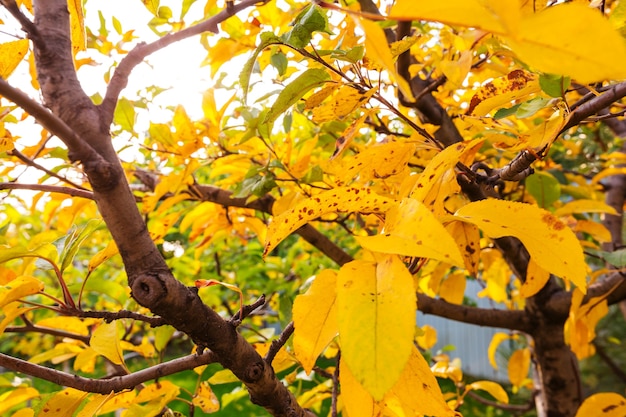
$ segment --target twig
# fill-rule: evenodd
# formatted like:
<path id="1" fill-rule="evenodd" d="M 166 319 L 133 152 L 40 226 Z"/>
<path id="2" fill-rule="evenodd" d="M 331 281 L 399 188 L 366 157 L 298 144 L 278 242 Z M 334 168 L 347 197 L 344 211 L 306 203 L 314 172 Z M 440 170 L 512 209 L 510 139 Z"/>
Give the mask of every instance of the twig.
<path id="1" fill-rule="evenodd" d="M 339 374 L 341 355 L 340 351 L 337 353 L 335 369 L 332 376 L 333 384 L 332 390 L 331 405 L 331 417 L 337 417 L 337 407 L 339 391 Z"/>
<path id="2" fill-rule="evenodd" d="M 126 310 L 121 310 L 117 312 L 99 311 L 82 311 L 77 309 L 75 310 L 64 311 L 65 316 L 66 315 L 84 318 L 101 318 L 108 322 L 115 320 L 124 319 L 128 318 L 148 323 L 152 327 L 156 327 L 168 324 L 163 318 L 146 316 L 141 314 Z"/>
<path id="3" fill-rule="evenodd" d="M 534 404 L 532 401 L 527 403 L 523 405 L 509 404 L 505 404 L 496 402 L 486 399 L 472 391 L 469 391 L 467 395 L 480 403 L 485 405 L 494 407 L 502 410 L 511 412 L 516 414 L 520 414 L 531 410 L 534 408 Z"/>
<path id="4" fill-rule="evenodd" d="M 293 322 L 290 322 L 285 328 L 278 339 L 275 340 L 271 343 L 267 353 L 264 358 L 266 362 L 270 365 L 278 352 L 285 344 L 294 331 L 294 327 Z"/>
<path id="5" fill-rule="evenodd" d="M 69 180 L 66 178 L 42 166 L 26 156 L 16 149 L 14 149 L 7 152 L 8 154 L 16 157 L 27 164 L 44 172 L 48 175 L 79 189 L 86 190 L 86 188 Z"/>
<path id="6" fill-rule="evenodd" d="M 622 382 L 626 382 L 626 372 L 622 369 L 615 362 L 607 352 L 605 351 L 603 346 L 599 344 L 595 340 L 592 342 L 596 350 L 596 352 L 599 356 L 606 364 L 611 370 Z"/>
<path id="7" fill-rule="evenodd" d="M 30 39 L 37 43 L 38 47 L 42 47 L 46 44 L 41 41 L 41 36 L 37 28 L 32 21 L 25 16 L 19 9 L 19 8 L 14 0 L 0 0 L 0 2 L 9 12 L 20 24 L 23 30 L 28 34 Z"/>
<path id="8" fill-rule="evenodd" d="M 103 100 L 100 107 L 103 124 L 107 126 L 111 124 L 113 118 L 113 114 L 119 95 L 126 86 L 130 75 L 133 69 L 149 55 L 179 41 L 208 31 L 218 33 L 218 24 L 226 20 L 241 11 L 252 6 L 266 3 L 270 0 L 244 0 L 236 4 L 231 4 L 222 11 L 206 20 L 190 27 L 174 33 L 169 34 L 152 43 L 147 44 L 143 43 L 138 45 L 125 56 L 116 69 L 112 77 Z"/>
<path id="9" fill-rule="evenodd" d="M 195 354 L 187 356 L 154 366 L 126 375 L 103 379 L 92 379 L 52 369 L 0 353 L 0 366 L 54 383 L 58 385 L 74 388 L 86 392 L 105 394 L 131 389 L 144 382 L 190 369 L 218 361 L 213 352 L 209 351 L 199 355 Z"/>
<path id="10" fill-rule="evenodd" d="M 88 344 L 91 336 L 86 336 L 55 329 L 38 326 L 28 322 L 25 326 L 10 326 L 5 329 L 5 333 L 30 333 L 30 332 L 50 335 L 64 338 L 68 338 L 81 341 Z"/>
<path id="11" fill-rule="evenodd" d="M 93 200 L 93 193 L 90 191 L 81 189 L 77 189 L 66 187 L 49 185 L 39 184 L 27 184 L 8 182 L 10 183 L 2 182 L 0 185 L 0 190 L 7 189 L 14 189 L 40 191 L 57 193 L 66 194 L 75 197 L 79 197 Z"/>
<path id="12" fill-rule="evenodd" d="M 266 304 L 266 299 L 264 294 L 260 296 L 258 300 L 253 303 L 249 305 L 243 305 L 243 311 L 238 311 L 237 313 L 233 314 L 230 320 L 231 323 L 237 321 L 239 325 L 242 320 L 249 316 L 252 312 Z"/>

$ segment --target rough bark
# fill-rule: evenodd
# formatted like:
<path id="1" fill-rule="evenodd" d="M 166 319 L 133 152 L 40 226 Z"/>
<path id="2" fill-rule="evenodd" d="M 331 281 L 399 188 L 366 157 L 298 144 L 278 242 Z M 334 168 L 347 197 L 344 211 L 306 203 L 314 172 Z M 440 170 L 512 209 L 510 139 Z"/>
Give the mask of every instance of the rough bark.
<path id="1" fill-rule="evenodd" d="M 195 290 L 185 286 L 173 276 L 149 235 L 112 144 L 107 117 L 85 94 L 78 81 L 73 63 L 69 33 L 69 15 L 65 0 L 41 0 L 34 3 L 35 26 L 43 41 L 34 44 L 37 72 L 45 105 L 74 132 L 79 142 L 68 144 L 70 159 L 80 161 L 93 189 L 93 197 L 118 247 L 124 263 L 133 298 L 171 325 L 189 335 L 193 341 L 203 348 L 209 348 L 221 364 L 232 371 L 248 388 L 252 402 L 266 408 L 273 416 L 306 416 L 312 414 L 299 406 L 294 397 L 276 377 L 273 370 L 237 332 L 236 328 L 202 303 Z"/>

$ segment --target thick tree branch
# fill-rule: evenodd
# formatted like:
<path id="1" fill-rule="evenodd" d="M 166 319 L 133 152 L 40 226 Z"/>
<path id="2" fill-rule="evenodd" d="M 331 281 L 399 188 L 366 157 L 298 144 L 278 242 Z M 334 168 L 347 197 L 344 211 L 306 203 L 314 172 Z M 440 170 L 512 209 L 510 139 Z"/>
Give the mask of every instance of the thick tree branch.
<path id="1" fill-rule="evenodd" d="M 626 81 L 612 86 L 605 92 L 600 95 L 593 98 L 577 107 L 570 115 L 570 117 L 568 121 L 561 131 L 561 134 L 570 128 L 576 126 L 588 117 L 598 113 L 602 110 L 626 96 Z"/>
<path id="2" fill-rule="evenodd" d="M 417 293 L 418 305 L 418 309 L 425 314 L 432 314 L 441 317 L 465 323 L 488 327 L 501 328 L 520 331 L 528 333 L 531 328 L 531 324 L 525 312 L 521 310 L 512 310 L 490 309 L 482 308 L 453 304 L 447 302 L 441 299 L 435 299 L 424 294 Z"/>
<path id="3" fill-rule="evenodd" d="M 85 161 L 89 160 L 98 163 L 104 163 L 104 160 L 96 153 L 94 149 L 85 142 L 61 119 L 21 91 L 11 86 L 7 81 L 0 79 L 0 95 L 12 101 L 29 114 L 34 117 L 37 122 L 50 132 L 59 138 L 71 151 L 70 158 L 73 161 Z"/>
<path id="4" fill-rule="evenodd" d="M 206 32 L 218 33 L 218 24 L 233 16 L 246 8 L 268 2 L 270 0 L 243 0 L 237 3 L 232 3 L 219 13 L 211 17 L 204 21 L 178 32 L 168 34 L 156 41 L 148 44 L 143 43 L 138 45 L 124 57 L 115 71 L 112 77 L 103 100 L 100 106 L 103 125 L 108 126 L 112 123 L 113 114 L 119 95 L 126 86 L 132 70 L 148 56 L 176 42 Z"/>
<path id="5" fill-rule="evenodd" d="M 127 375 L 113 377 L 106 379 L 93 379 L 67 373 L 32 363 L 0 353 L 0 366 L 18 372 L 37 377 L 61 386 L 71 387 L 86 392 L 105 394 L 131 389 L 147 381 L 156 379 L 200 366 L 216 362 L 215 355 L 209 351 L 199 355 L 191 355 L 147 368 Z"/>

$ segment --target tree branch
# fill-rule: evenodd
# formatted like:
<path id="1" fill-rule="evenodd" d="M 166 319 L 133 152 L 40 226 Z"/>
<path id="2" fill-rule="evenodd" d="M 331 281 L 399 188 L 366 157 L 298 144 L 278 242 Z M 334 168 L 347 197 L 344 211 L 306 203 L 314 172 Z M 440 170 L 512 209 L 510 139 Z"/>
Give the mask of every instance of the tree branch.
<path id="1" fill-rule="evenodd" d="M 68 338 L 81 341 L 88 344 L 90 340 L 90 336 L 85 336 L 56 329 L 49 328 L 37 326 L 32 324 L 28 324 L 24 326 L 10 326 L 5 329 L 5 333 L 37 333 L 50 335 L 64 338 Z"/>
<path id="2" fill-rule="evenodd" d="M 209 351 L 199 355 L 191 355 L 147 368 L 127 375 L 113 377 L 106 379 L 94 379 L 79 376 L 52 369 L 0 353 L 0 366 L 54 383 L 58 385 L 74 388 L 86 392 L 107 394 L 133 388 L 147 381 L 156 379 L 200 366 L 216 362 L 214 353 Z"/>
<path id="3" fill-rule="evenodd" d="M 614 85 L 608 90 L 600 95 L 593 98 L 577 107 L 570 115 L 570 118 L 563 128 L 560 133 L 567 131 L 568 129 L 577 125 L 588 117 L 593 115 L 608 107 L 617 101 L 626 96 L 626 82 L 622 82 Z"/>
<path id="4" fill-rule="evenodd" d="M 271 343 L 267 353 L 266 354 L 264 360 L 269 364 L 271 364 L 274 358 L 280 349 L 286 344 L 288 340 L 294 332 L 294 325 L 291 321 L 285 328 L 278 338 Z"/>
<path id="5" fill-rule="evenodd" d="M 50 132 L 56 136 L 67 146 L 70 151 L 70 160 L 74 162 L 79 160 L 84 161 L 90 160 L 96 163 L 105 163 L 104 159 L 88 144 L 84 141 L 61 119 L 37 102 L 21 91 L 13 87 L 4 79 L 0 79 L 0 95 L 12 101 L 25 111 L 35 118 L 37 122 Z"/>
<path id="6" fill-rule="evenodd" d="M 245 198 L 233 198 L 231 192 L 209 185 L 204 185 L 194 184 L 189 187 L 193 194 L 203 201 L 207 201 L 226 206 L 254 209 L 271 215 L 274 202 L 274 197 L 268 194 L 263 197 L 250 202 Z M 341 266 L 353 260 L 351 256 L 311 225 L 307 223 L 295 232 L 331 259 Z"/>
<path id="7" fill-rule="evenodd" d="M 39 184 L 26 184 L 9 182 L 9 183 L 4 182 L 0 184 L 0 190 L 14 189 L 15 190 L 28 190 L 48 192 L 58 193 L 70 195 L 70 196 L 84 198 L 93 200 L 93 193 L 90 191 L 81 189 L 77 189 L 66 187 L 49 185 Z"/>
<path id="8" fill-rule="evenodd" d="M 13 149 L 7 152 L 8 154 L 16 157 L 28 165 L 38 169 L 44 172 L 48 175 L 68 184 L 78 189 L 85 190 L 87 189 L 80 185 L 75 183 L 64 177 L 46 168 L 37 163 L 33 160 L 27 157 L 18 150 L 17 149 Z"/>
<path id="9" fill-rule="evenodd" d="M 116 312 L 100 311 L 92 311 L 70 310 L 67 315 L 83 318 L 101 318 L 108 322 L 115 320 L 130 318 L 131 319 L 144 322 L 150 324 L 151 327 L 156 327 L 165 325 L 168 323 L 161 317 L 152 317 L 126 310 L 121 310 Z"/>
<path id="10" fill-rule="evenodd" d="M 418 309 L 425 314 L 430 314 L 449 319 L 465 323 L 488 327 L 503 328 L 512 330 L 516 330 L 528 333 L 531 328 L 531 324 L 526 313 L 521 310 L 512 310 L 490 309 L 451 304 L 441 299 L 435 299 L 419 292 L 417 295 L 418 303 Z"/>
<path id="11" fill-rule="evenodd" d="M 112 77 L 103 100 L 100 106 L 102 122 L 107 126 L 111 124 L 113 118 L 113 114 L 119 95 L 126 86 L 130 75 L 133 69 L 149 55 L 179 41 L 208 31 L 218 33 L 218 24 L 233 16 L 246 8 L 268 2 L 270 0 L 243 0 L 236 4 L 232 3 L 223 10 L 217 14 L 204 21 L 177 32 L 166 35 L 154 42 L 147 44 L 143 43 L 138 45 L 125 56 L 116 69 Z"/>

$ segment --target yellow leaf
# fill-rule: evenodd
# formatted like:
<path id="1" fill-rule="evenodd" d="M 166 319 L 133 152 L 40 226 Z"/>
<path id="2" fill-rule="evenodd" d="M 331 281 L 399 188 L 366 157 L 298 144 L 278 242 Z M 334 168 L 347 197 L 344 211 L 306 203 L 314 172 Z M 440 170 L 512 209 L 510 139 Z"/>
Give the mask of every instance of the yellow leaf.
<path id="1" fill-rule="evenodd" d="M 278 351 L 272 362 L 272 366 L 276 373 L 281 372 L 292 366 L 298 362 L 295 359 L 287 350 L 283 348 Z M 266 342 L 262 343 L 254 343 L 253 346 L 254 348 L 260 356 L 265 357 L 271 345 L 271 342 Z"/>
<path id="2" fill-rule="evenodd" d="M 428 325 L 421 326 L 422 335 L 416 337 L 416 340 L 420 348 L 427 350 L 431 348 L 436 344 L 437 340 L 437 331 L 432 326 Z"/>
<path id="3" fill-rule="evenodd" d="M 615 393 L 598 393 L 591 396 L 584 401 L 578 410 L 575 417 L 587 417 L 591 416 L 598 417 L 623 417 L 626 413 L 626 398 L 619 394 Z"/>
<path id="4" fill-rule="evenodd" d="M 369 188 L 341 187 L 326 191 L 300 202 L 291 209 L 282 213 L 274 218 L 268 229 L 264 253 L 264 257 L 272 250 L 285 238 L 300 227 L 312 220 L 328 213 L 341 212 L 383 213 L 391 207 L 393 200 L 373 193 Z"/>
<path id="5" fill-rule="evenodd" d="M 92 257 L 89 262 L 88 267 L 88 271 L 91 272 L 100 265 L 104 262 L 112 257 L 118 253 L 119 253 L 117 246 L 114 240 L 111 240 L 104 249 L 101 250 Z"/>
<path id="6" fill-rule="evenodd" d="M 607 243 L 611 241 L 611 234 L 609 230 L 602 224 L 596 222 L 585 220 L 578 220 L 573 230 L 576 233 L 582 232 L 590 235 L 600 243 Z"/>
<path id="7" fill-rule="evenodd" d="M 341 398 L 348 415 L 357 417 L 364 416 L 374 416 L 381 415 L 382 411 L 380 407 L 374 400 L 370 393 L 367 392 L 357 380 L 343 360 L 340 360 L 340 367 Z"/>
<path id="8" fill-rule="evenodd" d="M 39 397 L 39 392 L 35 388 L 29 387 L 23 388 L 18 388 L 5 392 L 0 395 L 0 415 L 7 412 L 8 410 L 17 405 L 37 397 Z"/>
<path id="9" fill-rule="evenodd" d="M 487 115 L 491 110 L 502 107 L 508 104 L 512 101 L 524 98 L 541 90 L 537 76 L 520 69 L 517 69 L 502 77 L 497 78 L 489 82 L 480 88 L 472 98 L 467 111 L 467 115 L 482 116 Z"/>
<path id="10" fill-rule="evenodd" d="M 597 11 L 579 3 L 572 2 L 547 8 L 536 14 L 525 17 L 516 32 L 511 32 L 505 39 L 519 58 L 530 66 L 541 72 L 566 75 L 582 83 L 590 83 L 607 79 L 626 79 L 626 46 L 618 31 L 614 30 L 610 22 Z"/>
<path id="11" fill-rule="evenodd" d="M 415 145 L 395 142 L 372 146 L 352 157 L 344 157 L 336 167 L 332 166 L 333 171 L 337 177 L 339 184 L 347 183 L 357 176 L 359 182 L 366 183 L 374 179 L 386 178 L 404 172 L 410 159 L 415 154 Z M 342 144 L 342 150 L 346 144 Z"/>
<path id="12" fill-rule="evenodd" d="M 140 392 L 134 400 L 134 404 L 122 415 L 125 417 L 153 417 L 161 414 L 163 407 L 176 398 L 180 392 L 180 388 L 176 385 L 169 381 L 159 381 L 159 382 L 145 386 Z M 140 403 L 148 403 L 143 405 Z"/>
<path id="13" fill-rule="evenodd" d="M 86 50 L 83 4 L 82 0 L 71 0 L 67 2 L 70 15 L 70 19 L 71 39 L 74 56 L 77 52 Z"/>
<path id="14" fill-rule="evenodd" d="M 594 297 L 582 304 L 584 298 L 584 294 L 576 288 L 573 292 L 569 316 L 565 324 L 565 341 L 576 355 L 578 359 L 583 359 L 592 355 L 596 352 L 592 342 L 596 335 L 595 330 L 597 324 L 608 312 L 608 305 L 606 298 L 609 292 L 602 296 Z"/>
<path id="15" fill-rule="evenodd" d="M 605 213 L 615 215 L 617 215 L 616 210 L 602 201 L 586 199 L 579 200 L 575 200 L 567 203 L 563 206 L 557 209 L 554 213 L 557 216 L 566 216 L 571 214 L 584 213 Z"/>
<path id="16" fill-rule="evenodd" d="M 510 28 L 514 30 L 519 19 L 519 0 L 484 1 L 478 0 L 448 0 L 444 2 L 425 0 L 400 0 L 395 2 L 390 12 L 389 19 L 406 20 L 422 20 L 437 21 L 448 25 L 472 27 L 495 33 L 506 33 Z"/>
<path id="17" fill-rule="evenodd" d="M 439 294 L 441 298 L 450 303 L 459 305 L 463 302 L 466 283 L 466 277 L 464 271 L 456 271 L 456 272 L 449 274 L 440 286 Z"/>
<path id="18" fill-rule="evenodd" d="M 547 211 L 532 205 L 514 202 L 492 199 L 470 203 L 458 210 L 455 216 L 476 225 L 493 239 L 504 236 L 514 236 L 522 242 L 537 265 L 551 273 L 572 282 L 585 293 L 586 289 L 586 265 L 582 248 L 575 234 L 563 223 Z"/>
<path id="19" fill-rule="evenodd" d="M 519 349 L 514 351 L 509 359 L 508 366 L 508 374 L 510 382 L 516 387 L 520 387 L 527 377 L 528 375 L 530 364 L 530 351 L 527 347 L 523 349 Z"/>
<path id="20" fill-rule="evenodd" d="M 36 324 L 41 327 L 45 327 L 49 328 L 62 330 L 67 331 L 71 333 L 83 336 L 89 336 L 89 330 L 87 324 L 82 320 L 76 317 L 57 316 L 55 317 L 50 317 L 39 320 Z"/>
<path id="21" fill-rule="evenodd" d="M 512 339 L 516 339 L 516 336 L 512 336 L 506 333 L 498 332 L 493 335 L 492 339 L 488 348 L 488 358 L 490 363 L 495 370 L 498 370 L 498 368 L 495 355 L 498 347 L 500 343 L 506 340 Z"/>
<path id="22" fill-rule="evenodd" d="M 7 79 L 24 57 L 28 51 L 29 41 L 25 39 L 13 41 L 0 44 L 0 78 Z"/>
<path id="23" fill-rule="evenodd" d="M 452 221 L 445 225 L 447 231 L 452 236 L 458 247 L 463 258 L 465 267 L 472 276 L 476 276 L 478 272 L 478 267 L 480 256 L 480 234 L 479 230 L 475 225 L 468 223 L 456 221 Z"/>
<path id="24" fill-rule="evenodd" d="M 435 377 L 428 364 L 416 347 L 413 347 L 408 361 L 401 375 L 397 382 L 385 398 L 385 402 L 390 397 L 394 397 L 398 399 L 407 416 L 424 415 L 443 417 L 451 417 L 455 416 L 455 412 L 449 408 L 445 401 Z"/>
<path id="25" fill-rule="evenodd" d="M 520 290 L 520 295 L 525 298 L 527 298 L 534 295 L 542 289 L 550 278 L 550 273 L 544 269 L 539 266 L 531 257 L 530 261 L 529 261 L 525 280 Z"/>
<path id="26" fill-rule="evenodd" d="M 31 408 L 22 408 L 10 416 L 13 417 L 34 417 L 34 410 Z"/>
<path id="27" fill-rule="evenodd" d="M 293 308 L 294 333 L 293 346 L 295 355 L 301 363 L 308 375 L 311 371 L 317 358 L 322 351 L 336 335 L 338 331 L 336 304 L 337 272 L 330 270 L 323 270 L 318 274 L 305 294 L 296 297 Z"/>
<path id="28" fill-rule="evenodd" d="M 93 417 L 99 415 L 105 403 L 111 399 L 115 395 L 112 391 L 109 395 L 96 394 L 92 394 L 89 398 L 85 405 L 75 417 Z"/>
<path id="29" fill-rule="evenodd" d="M 358 108 L 366 104 L 376 91 L 374 88 L 363 92 L 349 86 L 342 86 L 332 99 L 325 103 L 314 108 L 312 112 L 312 118 L 315 123 L 322 123 L 331 120 L 341 120 L 345 117 L 351 114 Z"/>
<path id="30" fill-rule="evenodd" d="M 371 111 L 364 111 L 360 118 L 355 120 L 342 132 L 340 136 L 336 141 L 335 150 L 332 155 L 330 159 L 332 160 L 342 153 L 359 133 L 362 126 L 365 121 L 370 115 Z"/>
<path id="31" fill-rule="evenodd" d="M 215 394 L 211 389 L 209 383 L 203 380 L 198 388 L 194 397 L 193 398 L 192 403 L 206 413 L 214 413 L 220 409 L 220 405 L 218 400 Z"/>
<path id="32" fill-rule="evenodd" d="M 463 373 L 461 367 L 461 362 L 459 358 L 456 358 L 451 361 L 447 355 L 443 354 L 440 354 L 434 357 L 436 362 L 431 368 L 434 375 L 441 378 L 447 378 L 458 384 L 462 382 L 463 377 Z"/>
<path id="33" fill-rule="evenodd" d="M 443 205 L 445 200 L 459 188 L 453 169 L 466 152 L 469 153 L 482 144 L 482 139 L 455 144 L 446 148 L 437 154 L 428 164 L 425 169 L 420 175 L 411 192 L 410 197 L 422 202 L 429 207 L 433 207 L 434 214 L 440 214 L 445 212 Z"/>
<path id="34" fill-rule="evenodd" d="M 439 65 L 440 69 L 454 88 L 461 88 L 462 84 L 471 68 L 472 54 L 468 51 L 463 51 L 458 59 L 459 60 L 442 60 Z"/>
<path id="35" fill-rule="evenodd" d="M 43 406 L 38 414 L 38 417 L 72 417 L 75 410 L 79 407 L 81 403 L 89 394 L 72 388 L 67 388 L 53 395 Z"/>
<path id="36" fill-rule="evenodd" d="M 44 290 L 44 284 L 35 278 L 30 276 L 20 276 L 0 288 L 0 307 L 3 307 L 10 303 L 27 296 L 37 293 Z"/>
<path id="37" fill-rule="evenodd" d="M 93 333 L 90 340 L 90 344 L 91 348 L 108 359 L 115 364 L 119 365 L 123 363 L 123 356 L 119 341 L 117 322 L 108 323 L 103 323 L 98 326 Z"/>
<path id="38" fill-rule="evenodd" d="M 28 307 L 20 308 L 21 303 L 17 302 L 13 302 L 6 305 L 2 308 L 2 315 L 0 315 L 1 320 L 0 323 L 0 334 L 3 333 L 7 326 L 16 318 L 30 311 L 35 309 L 37 307 Z"/>
<path id="39" fill-rule="evenodd" d="M 483 381 L 485 380 L 473 382 L 466 387 L 474 390 L 482 390 L 486 391 L 496 399 L 500 403 L 508 404 L 509 400 L 508 395 L 501 385 L 497 383 L 490 381 Z"/>
<path id="40" fill-rule="evenodd" d="M 348 263 L 341 268 L 337 277 L 337 311 L 342 357 L 359 383 L 377 400 L 382 399 L 385 394 L 397 381 L 409 357 L 413 344 L 415 324 L 416 299 L 412 277 L 400 259 L 395 256 L 384 256 L 379 262 L 355 261 Z"/>
<path id="41" fill-rule="evenodd" d="M 208 380 L 209 384 L 215 385 L 236 382 L 240 380 L 228 369 L 224 369 L 216 372 Z"/>
<path id="42" fill-rule="evenodd" d="M 452 237 L 429 209 L 423 204 L 413 199 L 407 198 L 394 206 L 388 211 L 385 222 L 384 234 L 373 236 L 355 236 L 358 243 L 368 250 L 384 253 L 436 259 L 462 267 L 464 264 L 456 243 Z"/>
<path id="43" fill-rule="evenodd" d="M 414 98 L 410 87 L 407 81 L 397 73 L 393 57 L 383 29 L 375 22 L 365 19 L 358 19 L 357 22 L 365 33 L 365 43 L 366 55 L 389 73 L 393 81 L 395 81 L 403 95 L 410 100 Z"/>

